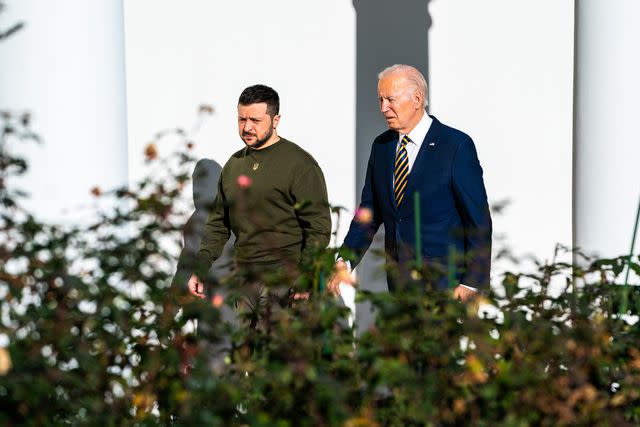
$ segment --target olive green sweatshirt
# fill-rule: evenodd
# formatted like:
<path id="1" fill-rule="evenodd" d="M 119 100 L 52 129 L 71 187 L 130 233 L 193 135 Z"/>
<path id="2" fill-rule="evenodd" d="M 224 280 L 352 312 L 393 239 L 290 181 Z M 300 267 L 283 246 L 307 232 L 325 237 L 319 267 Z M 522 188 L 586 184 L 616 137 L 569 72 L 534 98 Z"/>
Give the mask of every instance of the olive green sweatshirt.
<path id="1" fill-rule="evenodd" d="M 232 155 L 223 168 L 218 184 L 218 195 L 204 228 L 203 236 L 197 260 L 202 267 L 208 268 L 220 255 L 231 231 L 236 235 L 235 250 L 236 262 L 265 264 L 289 260 L 297 263 L 308 257 L 313 246 L 325 248 L 329 244 L 331 229 L 331 220 L 326 187 L 322 171 L 312 156 L 291 141 L 281 138 L 278 142 L 259 151 L 246 147 Z"/>

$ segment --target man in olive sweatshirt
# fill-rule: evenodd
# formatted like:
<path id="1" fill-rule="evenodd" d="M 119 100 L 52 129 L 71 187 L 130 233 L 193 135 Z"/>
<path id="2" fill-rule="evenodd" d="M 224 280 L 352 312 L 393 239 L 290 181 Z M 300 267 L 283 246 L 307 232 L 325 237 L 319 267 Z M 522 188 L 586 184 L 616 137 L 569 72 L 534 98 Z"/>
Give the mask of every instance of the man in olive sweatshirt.
<path id="1" fill-rule="evenodd" d="M 236 266 L 240 275 L 274 271 L 287 266 L 295 266 L 309 258 L 314 247 L 325 248 L 329 242 L 331 230 L 331 221 L 326 186 L 322 171 L 312 156 L 292 142 L 277 135 L 279 120 L 279 97 L 276 91 L 264 85 L 255 85 L 245 89 L 239 97 L 238 106 L 238 132 L 246 147 L 233 154 L 223 168 L 218 183 L 218 193 L 212 210 L 204 227 L 203 237 L 197 257 L 197 268 L 188 283 L 189 291 L 195 296 L 204 298 L 203 284 L 197 273 L 207 270 L 220 255 L 232 231 L 236 237 L 235 248 Z M 252 305 L 259 303 L 263 293 L 261 289 L 247 301 Z"/>

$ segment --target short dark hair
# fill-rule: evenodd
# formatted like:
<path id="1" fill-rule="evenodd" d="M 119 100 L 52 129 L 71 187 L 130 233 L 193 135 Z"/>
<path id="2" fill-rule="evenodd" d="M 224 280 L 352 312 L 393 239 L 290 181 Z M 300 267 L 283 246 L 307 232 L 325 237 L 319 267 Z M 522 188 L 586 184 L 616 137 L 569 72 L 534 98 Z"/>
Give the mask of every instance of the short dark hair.
<path id="1" fill-rule="evenodd" d="M 278 93 L 270 87 L 261 84 L 257 84 L 244 89 L 239 98 L 238 104 L 243 105 L 248 105 L 258 103 L 267 103 L 267 112 L 272 118 L 279 114 L 279 106 L 280 106 Z"/>

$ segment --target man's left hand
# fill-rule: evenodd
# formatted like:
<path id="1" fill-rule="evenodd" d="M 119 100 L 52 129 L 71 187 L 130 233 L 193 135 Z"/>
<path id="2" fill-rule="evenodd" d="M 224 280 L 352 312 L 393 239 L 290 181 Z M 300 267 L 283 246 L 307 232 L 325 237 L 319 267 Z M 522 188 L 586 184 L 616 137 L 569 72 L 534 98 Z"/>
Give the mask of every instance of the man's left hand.
<path id="1" fill-rule="evenodd" d="M 355 287 L 355 282 L 350 275 L 348 267 L 346 263 L 341 259 L 336 262 L 334 272 L 330 278 L 327 284 L 327 289 L 329 293 L 335 296 L 339 296 L 341 295 L 339 286 L 341 282 L 347 283 Z"/>
<path id="2" fill-rule="evenodd" d="M 465 302 L 473 298 L 478 294 L 474 291 L 468 288 L 461 285 L 458 285 L 454 290 L 453 295 L 454 299 L 460 300 L 461 302 Z"/>

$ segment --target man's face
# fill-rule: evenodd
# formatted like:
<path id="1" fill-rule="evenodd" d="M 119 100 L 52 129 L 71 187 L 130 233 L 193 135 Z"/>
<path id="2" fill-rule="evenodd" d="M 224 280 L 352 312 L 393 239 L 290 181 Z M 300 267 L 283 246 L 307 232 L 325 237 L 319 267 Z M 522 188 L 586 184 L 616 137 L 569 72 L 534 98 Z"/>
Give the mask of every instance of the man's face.
<path id="1" fill-rule="evenodd" d="M 257 149 L 263 146 L 273 135 L 273 133 L 279 121 L 279 116 L 271 117 L 267 112 L 267 103 L 256 103 L 247 105 L 238 105 L 238 131 L 241 138 L 247 146 Z"/>
<path id="2" fill-rule="evenodd" d="M 378 86 L 378 94 L 380 105 L 380 109 L 390 129 L 403 133 L 408 133 L 417 123 L 421 117 L 422 101 L 420 94 L 413 87 L 401 74 L 392 74 L 379 81 Z"/>

